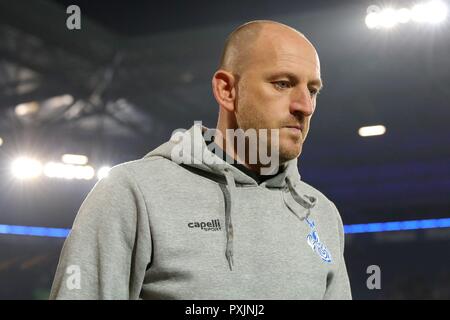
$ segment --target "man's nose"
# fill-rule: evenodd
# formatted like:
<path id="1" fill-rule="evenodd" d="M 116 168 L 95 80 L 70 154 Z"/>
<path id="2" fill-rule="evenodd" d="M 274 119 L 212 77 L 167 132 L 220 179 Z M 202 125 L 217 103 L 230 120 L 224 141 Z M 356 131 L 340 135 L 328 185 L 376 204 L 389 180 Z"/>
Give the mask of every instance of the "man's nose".
<path id="1" fill-rule="evenodd" d="M 290 106 L 290 112 L 293 114 L 298 113 L 302 113 L 303 116 L 307 117 L 312 115 L 314 111 L 315 107 L 309 90 L 306 86 L 305 88 L 301 87 L 303 88 L 298 88 L 293 94 Z"/>

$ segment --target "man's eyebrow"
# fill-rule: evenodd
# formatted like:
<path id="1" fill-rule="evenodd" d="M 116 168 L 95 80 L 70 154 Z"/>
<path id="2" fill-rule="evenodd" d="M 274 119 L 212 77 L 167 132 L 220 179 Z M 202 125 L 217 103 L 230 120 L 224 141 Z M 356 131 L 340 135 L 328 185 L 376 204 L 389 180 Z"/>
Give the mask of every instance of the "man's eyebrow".
<path id="1" fill-rule="evenodd" d="M 308 83 L 314 85 L 318 87 L 317 90 L 319 91 L 323 89 L 323 83 L 321 79 L 315 79 L 311 81 Z"/>
<path id="2" fill-rule="evenodd" d="M 284 76 L 290 79 L 290 80 L 294 80 L 297 82 L 299 81 L 299 77 L 294 73 L 289 71 L 279 71 L 281 72 L 276 72 L 272 74 L 271 78 L 283 77 Z M 322 90 L 323 86 L 323 83 L 321 79 L 314 79 L 310 81 L 309 80 L 308 85 L 312 85 L 318 87 L 318 91 Z"/>

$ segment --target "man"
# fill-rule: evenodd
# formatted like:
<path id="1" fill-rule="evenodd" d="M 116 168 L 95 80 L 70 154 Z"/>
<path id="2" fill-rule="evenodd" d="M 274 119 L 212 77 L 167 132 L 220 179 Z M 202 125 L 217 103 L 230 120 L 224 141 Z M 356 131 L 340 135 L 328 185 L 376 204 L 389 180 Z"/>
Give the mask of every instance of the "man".
<path id="1" fill-rule="evenodd" d="M 343 254 L 344 248 L 343 224 L 335 205 L 317 190 L 300 180 L 297 164 L 315 107 L 317 94 L 321 87 L 319 59 L 313 46 L 301 33 L 283 24 L 259 19 L 240 26 L 227 38 L 219 69 L 212 78 L 213 93 L 220 107 L 217 130 L 212 143 L 207 128 L 195 124 L 188 132 L 174 134 L 172 139 L 151 152 L 142 159 L 118 165 L 111 170 L 109 177 L 99 181 L 83 203 L 75 220 L 73 228 L 64 246 L 51 292 L 51 298 L 100 299 L 351 299 L 351 292 Z M 226 133 L 227 129 L 262 132 L 268 128 L 277 135 L 257 135 L 257 141 L 244 136 L 244 153 L 234 144 L 235 138 Z M 272 150 L 270 159 L 277 164 L 275 170 L 260 174 L 273 163 L 263 163 L 261 153 L 257 153 L 256 161 L 251 161 L 252 153 Z"/>

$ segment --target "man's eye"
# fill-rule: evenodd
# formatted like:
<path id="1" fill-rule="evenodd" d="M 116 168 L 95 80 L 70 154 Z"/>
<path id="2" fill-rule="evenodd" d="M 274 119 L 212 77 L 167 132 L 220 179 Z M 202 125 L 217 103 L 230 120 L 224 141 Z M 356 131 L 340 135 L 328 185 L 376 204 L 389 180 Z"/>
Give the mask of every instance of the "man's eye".
<path id="1" fill-rule="evenodd" d="M 316 96 L 318 94 L 318 90 L 314 88 L 310 88 L 312 89 L 309 89 L 311 97 L 312 96 Z"/>
<path id="2" fill-rule="evenodd" d="M 289 81 L 275 81 L 277 82 L 273 82 L 273 83 L 277 89 L 286 89 L 291 87 L 291 85 Z"/>

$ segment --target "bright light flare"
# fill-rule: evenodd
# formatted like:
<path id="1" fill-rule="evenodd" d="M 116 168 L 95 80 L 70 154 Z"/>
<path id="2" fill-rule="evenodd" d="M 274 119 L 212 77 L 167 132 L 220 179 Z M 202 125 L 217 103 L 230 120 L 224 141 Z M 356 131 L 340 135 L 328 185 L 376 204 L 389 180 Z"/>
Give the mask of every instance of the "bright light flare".
<path id="1" fill-rule="evenodd" d="M 73 96 L 69 94 L 64 94 L 66 95 L 56 96 L 46 100 L 45 103 L 47 105 L 52 108 L 58 108 L 60 107 L 69 105 L 73 103 L 75 101 L 74 100 Z"/>
<path id="2" fill-rule="evenodd" d="M 54 162 L 50 162 L 45 165 L 44 170 L 44 175 L 50 178 L 61 178 L 70 180 L 74 179 L 83 180 L 81 179 L 87 180 L 91 180 L 95 175 L 94 169 L 90 166 L 82 166 L 60 163 Z"/>
<path id="3" fill-rule="evenodd" d="M 388 8 L 383 8 L 373 5 L 368 8 L 365 22 L 369 29 L 377 29 L 381 28 L 388 29 L 392 28 L 401 23 L 407 23 L 411 21 L 419 23 L 424 23 L 435 24 L 443 22 L 447 18 L 448 12 L 447 4 L 439 0 L 433 0 L 426 2 L 417 4 L 410 8 L 402 8 L 398 9 Z"/>
<path id="4" fill-rule="evenodd" d="M 371 126 L 361 127 L 358 131 L 359 135 L 363 137 L 372 136 L 383 135 L 386 131 L 386 130 L 385 126 L 381 125 L 374 125 L 376 126 Z"/>
<path id="5" fill-rule="evenodd" d="M 15 107 L 15 111 L 16 115 L 21 117 L 36 113 L 39 109 L 39 105 L 37 102 L 33 101 L 31 102 L 23 103 L 18 105 Z"/>
<path id="6" fill-rule="evenodd" d="M 398 24 L 397 17 L 397 11 L 391 8 L 387 8 L 387 9 L 382 10 L 379 15 L 379 20 L 378 22 L 381 27 L 387 28 L 391 28 Z"/>
<path id="7" fill-rule="evenodd" d="M 105 166 L 101 167 L 98 171 L 97 176 L 99 180 L 103 178 L 106 178 L 109 174 L 110 169 L 111 171 L 111 167 L 107 166 Z"/>
<path id="8" fill-rule="evenodd" d="M 64 154 L 61 159 L 64 163 L 69 164 L 80 165 L 84 165 L 88 163 L 88 157 L 83 155 L 69 154 Z"/>
<path id="9" fill-rule="evenodd" d="M 30 158 L 24 157 L 20 157 L 13 161 L 11 168 L 13 176 L 19 179 L 23 180 L 36 178 L 42 174 L 42 164 L 37 160 Z"/>
<path id="10" fill-rule="evenodd" d="M 396 17 L 398 22 L 401 23 L 408 23 L 411 19 L 411 10 L 406 8 L 400 8 L 396 13 Z"/>
<path id="11" fill-rule="evenodd" d="M 413 21 L 417 22 L 434 23 L 439 23 L 445 20 L 447 16 L 448 10 L 447 6 L 443 2 L 439 1 L 431 1 L 426 3 L 416 4 L 412 9 L 412 13 L 411 17 Z"/>

